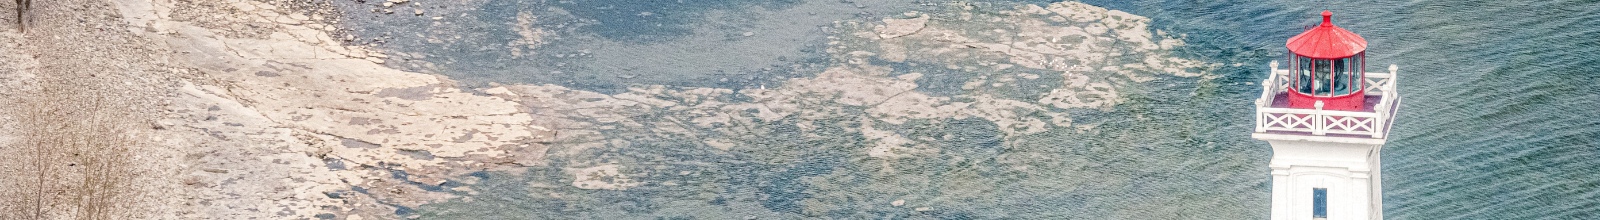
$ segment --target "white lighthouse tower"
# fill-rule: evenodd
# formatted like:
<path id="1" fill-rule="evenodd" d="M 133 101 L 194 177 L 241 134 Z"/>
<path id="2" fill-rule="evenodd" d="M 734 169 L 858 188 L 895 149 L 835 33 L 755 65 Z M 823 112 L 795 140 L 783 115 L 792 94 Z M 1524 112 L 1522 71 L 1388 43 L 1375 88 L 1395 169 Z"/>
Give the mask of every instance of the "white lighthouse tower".
<path id="1" fill-rule="evenodd" d="M 1401 99 L 1396 92 L 1396 66 L 1390 64 L 1388 73 L 1369 73 L 1365 71 L 1366 41 L 1360 36 L 1332 24 L 1331 12 L 1323 11 L 1323 22 L 1289 39 L 1286 45 L 1290 52 L 1287 69 L 1280 69 L 1277 61 L 1271 62 L 1271 71 L 1263 84 L 1263 92 L 1256 102 L 1256 125 L 1253 138 L 1269 142 L 1274 153 L 1270 163 L 1272 179 L 1271 220 L 1337 220 L 1382 219 L 1382 193 L 1380 169 L 1380 151 L 1385 142 Z"/>

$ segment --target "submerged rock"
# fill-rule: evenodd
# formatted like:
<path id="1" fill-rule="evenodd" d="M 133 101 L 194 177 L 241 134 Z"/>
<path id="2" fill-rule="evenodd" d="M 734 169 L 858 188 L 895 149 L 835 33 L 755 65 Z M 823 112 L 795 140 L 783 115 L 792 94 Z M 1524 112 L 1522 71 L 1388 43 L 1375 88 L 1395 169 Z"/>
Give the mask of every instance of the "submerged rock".
<path id="1" fill-rule="evenodd" d="M 609 94 L 557 85 L 497 85 L 468 92 L 442 76 L 396 70 L 382 65 L 386 56 L 334 41 L 325 28 L 316 28 L 299 18 L 277 23 L 269 39 L 227 37 L 220 29 L 199 28 L 180 23 L 163 24 L 164 39 L 209 80 L 188 92 L 209 102 L 232 102 L 222 120 L 243 118 L 232 126 L 275 132 L 271 135 L 240 133 L 218 134 L 255 137 L 298 151 L 273 156 L 313 165 L 295 171 L 315 172 L 318 182 L 298 184 L 311 195 L 347 189 L 369 197 L 365 204 L 395 211 L 361 213 L 381 217 L 397 211 L 462 195 L 475 195 L 474 186 L 451 186 L 450 181 L 483 170 L 510 170 L 527 166 L 547 168 L 561 181 L 530 188 L 602 190 L 630 190 L 652 183 L 675 187 L 698 187 L 694 181 L 657 181 L 661 173 L 686 175 L 699 172 L 676 170 L 718 166 L 795 169 L 793 176 L 772 177 L 800 187 L 780 191 L 811 213 L 827 213 L 846 201 L 865 201 L 882 206 L 889 199 L 828 195 L 819 191 L 847 194 L 866 187 L 842 186 L 821 175 L 856 175 L 847 178 L 902 175 L 895 170 L 930 160 L 1015 162 L 995 155 L 951 155 L 962 152 L 996 152 L 1038 136 L 1096 126 L 1072 121 L 1074 112 L 1104 111 L 1122 103 L 1123 92 L 1136 91 L 1140 83 L 1167 76 L 1198 77 L 1204 63 L 1174 57 L 1169 49 L 1183 42 L 1147 28 L 1149 19 L 1072 2 L 1021 6 L 1010 10 L 978 13 L 967 7 L 875 21 L 844 21 L 828 28 L 838 31 L 823 48 L 830 60 L 813 75 L 783 80 L 780 84 L 740 89 L 634 85 L 621 92 Z M 507 45 L 515 56 L 533 55 L 554 33 L 534 28 L 539 20 L 530 13 L 517 13 L 515 39 Z M 912 210 L 941 212 L 976 193 L 952 188 L 937 200 L 903 197 L 917 201 Z M 967 126 L 976 121 L 983 129 L 954 132 L 939 128 Z M 971 183 L 988 179 L 965 176 L 951 182 Z M 253 169 L 234 172 L 203 172 L 207 175 L 236 175 Z M 870 171 L 831 171 L 832 167 L 862 168 Z M 260 20 L 265 13 L 247 14 L 239 19 Z M 904 198 L 886 203 L 894 207 L 906 206 Z M 605 79 L 635 79 L 631 73 Z M 569 60 L 589 56 L 556 54 Z M 384 5 L 403 4 L 406 0 L 387 0 Z M 993 186 L 973 184 L 974 192 Z"/>
<path id="2" fill-rule="evenodd" d="M 883 19 L 884 26 L 878 28 L 878 35 L 880 38 L 887 39 L 899 37 L 913 34 L 925 27 L 925 25 L 931 17 L 919 14 L 914 17 L 903 19 Z"/>
<path id="3" fill-rule="evenodd" d="M 644 184 L 645 183 L 636 181 L 620 173 L 620 165 L 611 164 L 585 168 L 580 169 L 574 172 L 574 178 L 572 185 L 577 188 L 586 189 L 613 190 L 624 190 Z"/>

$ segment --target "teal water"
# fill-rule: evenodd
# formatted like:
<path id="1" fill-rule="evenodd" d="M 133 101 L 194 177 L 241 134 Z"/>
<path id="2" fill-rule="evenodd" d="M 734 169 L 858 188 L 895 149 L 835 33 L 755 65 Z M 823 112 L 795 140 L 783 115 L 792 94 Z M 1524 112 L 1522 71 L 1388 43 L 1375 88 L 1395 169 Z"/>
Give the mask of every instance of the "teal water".
<path id="1" fill-rule="evenodd" d="M 1177 56 L 1220 65 L 1204 69 L 1212 79 L 1168 76 L 1118 87 L 1124 101 L 1106 110 L 1070 110 L 1074 124 L 1094 124 L 1093 129 L 1059 128 L 1039 134 L 1007 136 L 992 122 L 971 118 L 911 122 L 881 128 L 932 140 L 938 154 L 887 161 L 866 156 L 863 136 L 848 129 L 863 110 L 846 108 L 815 122 L 819 136 L 804 134 L 790 118 L 749 126 L 758 136 L 726 151 L 693 144 L 691 138 L 646 128 L 606 130 L 605 138 L 631 140 L 633 144 L 591 149 L 556 144 L 552 152 L 576 149 L 522 173 L 482 173 L 474 196 L 414 208 L 426 217 L 535 217 L 592 219 L 692 218 L 710 219 L 826 217 L 830 218 L 1045 219 L 1266 219 L 1268 209 L 1270 147 L 1250 138 L 1254 100 L 1267 62 L 1284 57 L 1283 41 L 1317 20 L 1316 12 L 1334 10 L 1336 23 L 1368 39 L 1370 70 L 1398 63 L 1401 94 L 1406 97 L 1383 155 L 1385 214 L 1390 219 L 1600 219 L 1600 77 L 1600 1 L 1564 1 L 1518 3 L 1494 1 L 1342 2 L 1256 1 L 1162 2 L 1084 1 L 1090 4 L 1152 18 L 1152 28 L 1179 36 L 1187 45 L 1174 49 Z M 549 83 L 610 94 L 641 85 L 743 89 L 777 86 L 787 79 L 809 77 L 841 61 L 823 52 L 826 37 L 840 34 L 831 21 L 872 21 L 914 9 L 938 15 L 950 2 L 912 1 L 908 2 L 791 1 L 498 1 L 431 6 L 430 13 L 462 17 L 444 25 L 431 24 L 427 16 L 350 16 L 362 37 L 389 35 L 386 50 L 419 54 L 438 67 L 394 66 L 447 75 L 469 84 L 506 83 Z M 586 190 L 573 187 L 566 165 L 605 161 L 632 165 L 646 184 L 626 190 Z M 541 18 L 534 24 L 554 33 L 535 55 L 514 56 L 502 48 L 515 39 L 516 14 L 527 11 Z M 927 93 L 949 93 L 972 73 L 956 71 L 917 82 Z M 977 11 L 1009 10 L 1016 4 L 1045 4 L 1041 2 L 997 2 L 977 4 Z M 673 112 L 635 115 L 639 121 L 666 120 Z M 934 71 L 926 65 L 896 64 L 901 69 Z M 433 42 L 406 34 L 421 33 L 444 40 Z M 707 130 L 702 135 L 726 135 Z"/>
<path id="2" fill-rule="evenodd" d="M 1209 39 L 1191 37 L 1189 42 L 1213 47 L 1223 54 L 1236 50 L 1245 55 L 1222 56 L 1259 63 L 1282 56 L 1282 40 L 1296 33 L 1292 31 L 1261 31 L 1312 24 L 1313 19 L 1295 19 L 1324 9 L 1334 11 L 1338 24 L 1363 35 L 1370 43 L 1369 61 L 1382 65 L 1392 63 L 1400 65 L 1400 91 L 1406 98 L 1382 156 L 1386 219 L 1600 219 L 1600 126 L 1600 51 L 1600 22 L 1600 1 L 1507 2 L 1503 1 L 1328 2 L 1317 6 L 1285 1 L 1227 1 L 1202 4 L 1174 3 L 1142 4 L 1112 3 L 1098 4 L 1146 15 L 1178 32 L 1220 33 Z M 1257 72 L 1250 72 L 1249 80 L 1259 79 Z"/>

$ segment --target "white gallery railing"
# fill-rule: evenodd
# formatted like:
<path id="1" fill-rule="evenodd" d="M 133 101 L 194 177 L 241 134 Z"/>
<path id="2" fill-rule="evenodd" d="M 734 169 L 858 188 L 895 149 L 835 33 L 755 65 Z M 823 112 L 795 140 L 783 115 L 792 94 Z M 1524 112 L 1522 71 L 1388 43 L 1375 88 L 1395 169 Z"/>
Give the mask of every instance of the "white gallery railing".
<path id="1" fill-rule="evenodd" d="M 1385 138 L 1386 130 L 1392 123 L 1392 117 L 1397 110 L 1400 99 L 1395 88 L 1397 65 L 1389 65 L 1389 73 L 1366 73 L 1366 94 L 1381 94 L 1381 98 L 1371 112 L 1357 111 L 1323 110 L 1320 102 L 1316 104 L 1316 109 L 1299 109 L 1271 106 L 1274 102 L 1277 94 L 1286 93 L 1289 87 L 1288 70 L 1278 68 L 1278 62 L 1274 61 L 1270 64 L 1271 71 L 1268 77 L 1262 82 L 1263 90 L 1261 97 L 1256 100 L 1257 113 L 1256 120 L 1256 132 L 1282 131 L 1293 132 L 1305 132 L 1315 135 L 1339 134 L 1354 135 L 1368 135 L 1374 138 Z"/>

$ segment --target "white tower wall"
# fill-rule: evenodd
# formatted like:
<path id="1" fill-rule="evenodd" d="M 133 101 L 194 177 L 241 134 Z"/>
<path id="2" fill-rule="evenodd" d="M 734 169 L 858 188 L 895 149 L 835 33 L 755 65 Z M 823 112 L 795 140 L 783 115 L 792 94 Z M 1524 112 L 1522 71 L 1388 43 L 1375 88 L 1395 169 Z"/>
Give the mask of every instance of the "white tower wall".
<path id="1" fill-rule="evenodd" d="M 1272 71 L 1262 83 L 1263 92 L 1256 102 L 1256 128 L 1252 138 L 1268 141 L 1272 147 L 1273 155 L 1269 165 L 1272 171 L 1271 220 L 1354 220 L 1383 219 L 1380 152 L 1385 142 L 1401 100 L 1396 89 L 1397 66 L 1389 65 L 1389 73 L 1364 73 L 1368 106 L 1356 111 L 1324 110 L 1320 101 L 1311 109 L 1290 108 L 1286 102 L 1290 71 L 1279 69 L 1276 60 L 1271 65 Z M 1315 218 L 1313 214 L 1314 192 L 1316 188 L 1326 189 L 1326 218 Z"/>
<path id="2" fill-rule="evenodd" d="M 1273 185 L 1272 192 L 1272 220 L 1312 220 L 1321 218 L 1313 218 L 1313 188 L 1326 188 L 1326 220 L 1350 220 L 1381 219 L 1382 206 L 1380 165 L 1378 155 L 1382 145 L 1356 142 L 1352 143 L 1328 142 L 1330 138 L 1320 137 L 1318 141 L 1307 140 L 1303 137 L 1283 136 L 1287 139 L 1303 139 L 1299 140 L 1280 140 L 1266 139 L 1273 147 L 1273 157 L 1269 165 L 1272 170 Z"/>

